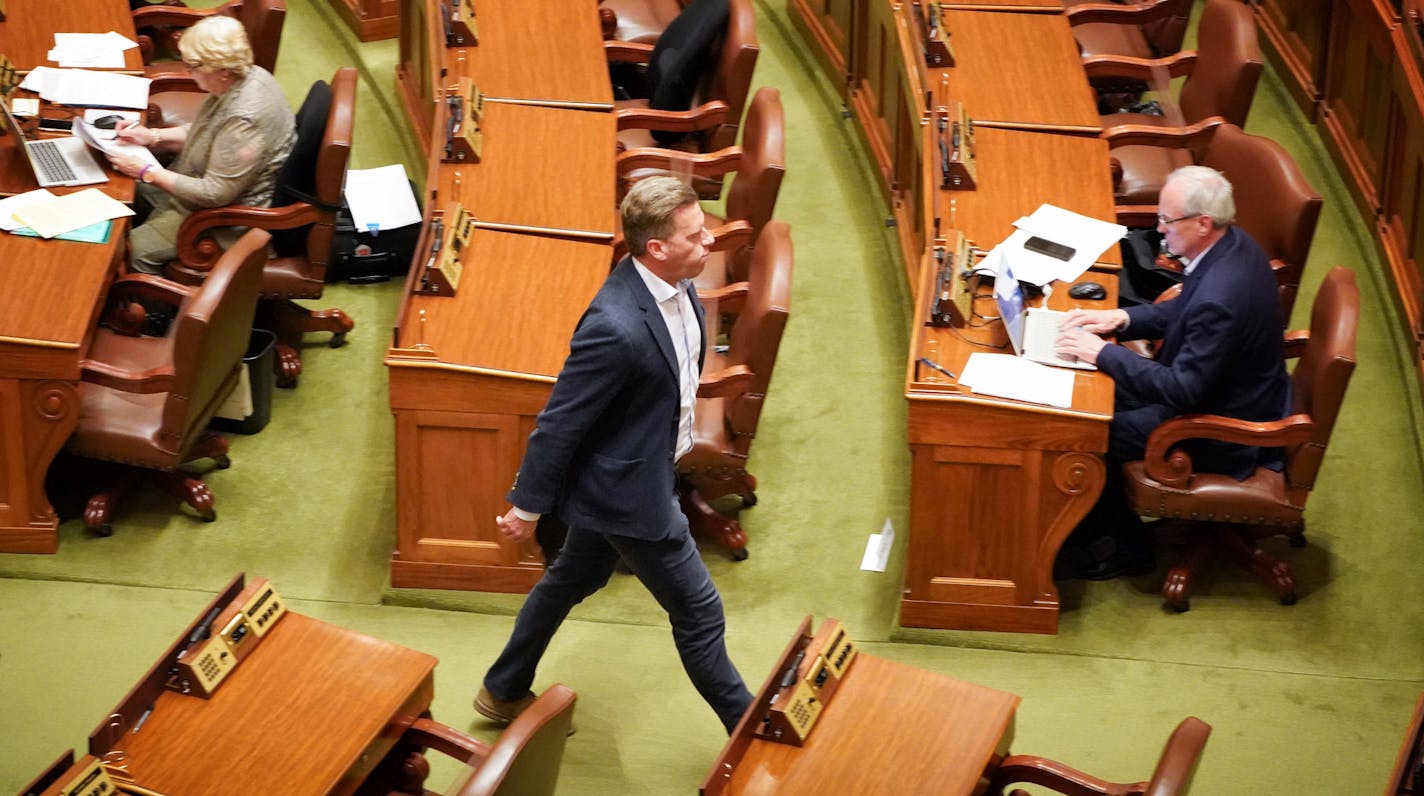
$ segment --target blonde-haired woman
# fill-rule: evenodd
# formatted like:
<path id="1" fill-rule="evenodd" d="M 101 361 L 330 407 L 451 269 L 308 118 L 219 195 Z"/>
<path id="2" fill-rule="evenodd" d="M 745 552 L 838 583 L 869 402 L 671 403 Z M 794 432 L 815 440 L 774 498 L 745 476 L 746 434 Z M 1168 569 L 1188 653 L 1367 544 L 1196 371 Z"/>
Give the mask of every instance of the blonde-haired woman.
<path id="1" fill-rule="evenodd" d="M 153 129 L 134 122 L 120 127 L 117 139 L 149 148 L 161 161 L 173 158 L 168 167 L 150 165 L 130 156 L 111 157 L 113 168 L 140 181 L 135 208 L 141 223 L 129 233 L 131 269 L 156 274 L 176 255 L 175 241 L 178 229 L 187 214 L 199 209 L 232 205 L 268 206 L 272 200 L 276 174 L 292 149 L 295 137 L 294 117 L 280 88 L 270 73 L 254 64 L 251 48 L 242 24 L 229 16 L 213 15 L 190 27 L 179 40 L 179 52 L 198 86 L 209 94 L 190 125 Z M 225 247 L 236 238 L 236 233 L 218 236 Z"/>

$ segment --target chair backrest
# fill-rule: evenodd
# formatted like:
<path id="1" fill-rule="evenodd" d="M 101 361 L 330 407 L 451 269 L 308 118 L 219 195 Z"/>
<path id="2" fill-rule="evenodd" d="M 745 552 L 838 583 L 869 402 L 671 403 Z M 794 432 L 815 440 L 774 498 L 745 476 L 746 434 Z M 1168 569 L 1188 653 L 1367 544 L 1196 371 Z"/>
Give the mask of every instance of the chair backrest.
<path id="1" fill-rule="evenodd" d="M 311 266 L 311 277 L 322 279 L 333 241 L 336 215 L 340 207 L 352 140 L 357 72 L 352 66 L 338 69 L 329 86 L 321 81 L 314 82 L 296 116 L 296 139 L 291 153 L 277 175 L 273 206 L 278 207 L 301 201 L 310 203 L 322 212 L 322 220 L 307 227 L 291 230 L 280 230 L 274 234 L 273 247 L 279 257 L 305 256 Z"/>
<path id="2" fill-rule="evenodd" d="M 741 156 L 731 186 L 725 191 L 726 220 L 744 220 L 752 225 L 754 237 L 772 217 L 785 169 L 784 113 L 778 88 L 761 87 L 751 101 L 742 130 Z M 733 279 L 740 281 L 744 279 L 751 253 L 744 251 L 732 253 L 729 271 Z"/>
<path id="3" fill-rule="evenodd" d="M 1310 441 L 1287 451 L 1286 478 L 1291 489 L 1312 489 L 1356 362 L 1356 343 L 1359 312 L 1359 295 L 1352 270 L 1337 265 L 1328 273 L 1317 294 L 1312 308 L 1309 341 L 1292 374 L 1294 412 L 1309 415 L 1314 423 L 1314 432 Z"/>
<path id="4" fill-rule="evenodd" d="M 576 700 L 576 692 L 561 684 L 555 684 L 545 691 L 503 731 L 483 762 L 456 792 L 457 796 L 553 796 Z"/>
<path id="5" fill-rule="evenodd" d="M 726 361 L 727 366 L 745 365 L 753 372 L 753 380 L 746 391 L 726 401 L 724 411 L 733 447 L 737 453 L 746 455 L 757 427 L 789 314 L 793 271 L 793 253 L 789 225 L 781 221 L 771 221 L 764 226 L 754 246 L 748 279 L 747 299 L 730 331 Z"/>
<path id="6" fill-rule="evenodd" d="M 286 11 L 284 0 L 235 0 L 222 6 L 222 12 L 239 20 L 245 28 L 253 54 L 254 64 L 274 73 Z"/>
<path id="7" fill-rule="evenodd" d="M 703 150 L 708 151 L 732 145 L 736 140 L 740 122 L 744 113 L 759 51 L 755 25 L 756 15 L 752 0 L 731 0 L 727 25 L 715 66 L 708 79 L 693 97 L 694 105 L 714 100 L 724 101 L 728 107 L 727 122 L 709 131 L 703 145 Z"/>
<path id="8" fill-rule="evenodd" d="M 1232 184 L 1237 208 L 1237 224 L 1257 242 L 1271 259 L 1280 289 L 1284 322 L 1289 320 L 1323 203 L 1322 197 L 1311 188 L 1295 161 L 1279 144 L 1265 137 L 1249 135 L 1232 123 L 1218 126 L 1199 163 L 1223 173 Z"/>
<path id="9" fill-rule="evenodd" d="M 1174 796 L 1187 793 L 1193 779 L 1205 745 L 1211 732 L 1211 726 L 1195 717 L 1190 716 L 1182 720 L 1168 739 L 1153 775 L 1143 792 L 1144 796 Z"/>
<path id="10" fill-rule="evenodd" d="M 179 450 L 205 428 L 235 382 L 234 375 L 247 349 L 262 280 L 269 234 L 261 229 L 251 229 L 221 256 L 205 280 L 181 305 L 169 331 L 173 341 L 173 387 L 166 400 L 159 434 L 167 446 Z"/>
<path id="11" fill-rule="evenodd" d="M 1198 57 L 1190 75 L 1182 87 L 1178 101 L 1185 123 L 1190 124 L 1218 115 L 1239 126 L 1244 126 L 1263 65 L 1253 13 L 1250 6 L 1235 0 L 1207 0 L 1198 27 Z"/>
<path id="12" fill-rule="evenodd" d="M 1163 57 L 1178 52 L 1181 48 L 1194 4 L 1194 0 L 1142 0 L 1141 5 L 1161 4 L 1173 7 L 1166 18 L 1143 24 L 1141 30 L 1155 57 Z"/>

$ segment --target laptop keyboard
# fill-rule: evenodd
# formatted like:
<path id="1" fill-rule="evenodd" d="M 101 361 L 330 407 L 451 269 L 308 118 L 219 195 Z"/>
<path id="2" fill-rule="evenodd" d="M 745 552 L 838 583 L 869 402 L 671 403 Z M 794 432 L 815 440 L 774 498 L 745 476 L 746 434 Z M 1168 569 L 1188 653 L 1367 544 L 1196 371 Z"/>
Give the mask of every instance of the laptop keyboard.
<path id="1" fill-rule="evenodd" d="M 52 182 L 67 182 L 75 180 L 76 176 L 65 159 L 57 144 L 53 141 L 29 142 L 28 147 L 35 157 L 35 162 L 45 179 Z"/>

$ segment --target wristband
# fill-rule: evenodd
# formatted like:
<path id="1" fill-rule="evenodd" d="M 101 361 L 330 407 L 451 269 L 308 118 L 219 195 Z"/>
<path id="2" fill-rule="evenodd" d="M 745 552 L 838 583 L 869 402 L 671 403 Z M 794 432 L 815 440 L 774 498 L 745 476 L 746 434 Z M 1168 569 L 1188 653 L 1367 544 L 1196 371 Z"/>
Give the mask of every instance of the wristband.
<path id="1" fill-rule="evenodd" d="M 147 173 L 153 168 L 153 164 L 146 164 L 140 171 L 136 178 L 139 182 L 147 182 L 144 178 Z"/>

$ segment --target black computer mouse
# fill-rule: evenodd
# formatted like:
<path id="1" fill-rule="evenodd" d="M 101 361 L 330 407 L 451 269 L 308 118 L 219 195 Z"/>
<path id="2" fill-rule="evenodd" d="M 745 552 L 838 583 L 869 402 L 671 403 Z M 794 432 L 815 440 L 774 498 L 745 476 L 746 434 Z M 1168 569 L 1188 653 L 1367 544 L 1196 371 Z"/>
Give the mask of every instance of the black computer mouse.
<path id="1" fill-rule="evenodd" d="M 108 115 L 97 118 L 92 122 L 93 126 L 103 129 L 110 130 L 114 128 L 119 121 L 123 120 L 123 117 L 118 115 Z"/>
<path id="2" fill-rule="evenodd" d="M 1107 292 L 1103 285 L 1095 282 L 1088 281 L 1075 284 L 1069 289 L 1068 293 L 1071 298 L 1083 300 L 1101 300 L 1106 298 Z"/>

